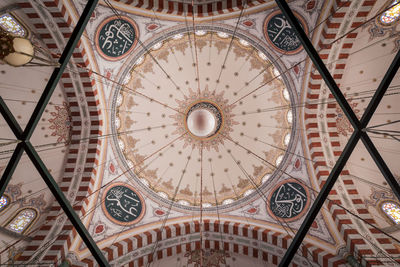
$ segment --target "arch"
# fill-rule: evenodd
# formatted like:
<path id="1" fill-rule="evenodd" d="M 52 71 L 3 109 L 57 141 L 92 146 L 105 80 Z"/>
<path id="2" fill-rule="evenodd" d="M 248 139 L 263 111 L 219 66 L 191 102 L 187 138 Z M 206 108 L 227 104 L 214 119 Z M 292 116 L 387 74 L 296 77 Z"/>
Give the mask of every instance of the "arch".
<path id="1" fill-rule="evenodd" d="M 303 110 L 303 123 L 305 130 L 303 134 L 303 141 L 305 145 L 304 151 L 310 155 L 309 167 L 316 179 L 316 187 L 322 188 L 332 170 L 328 163 L 332 159 L 334 163 L 342 152 L 343 144 L 338 126 L 341 122 L 338 115 L 341 109 L 337 109 L 337 105 L 325 105 L 324 110 L 325 117 L 320 118 L 320 108 L 324 105 L 306 105 Z M 358 225 L 354 222 L 346 211 L 333 203 L 350 203 L 361 217 L 375 225 L 375 220 L 373 216 L 365 207 L 364 201 L 347 167 L 341 173 L 341 186 L 331 191 L 329 197 L 330 201 L 327 206 L 338 231 L 345 234 L 341 235 L 346 245 L 346 250 L 352 253 L 362 255 L 361 261 L 363 265 L 369 265 L 375 261 L 367 258 L 375 255 L 369 242 L 360 237 Z M 336 65 L 332 67 L 331 73 L 337 83 L 342 84 L 343 73 L 348 63 L 347 59 L 350 55 L 353 44 L 359 34 L 356 30 L 353 35 L 346 35 L 338 49 L 332 49 L 329 39 L 322 37 L 330 35 L 339 37 L 341 28 L 344 32 L 354 29 L 359 24 L 366 20 L 376 2 L 365 0 L 358 3 L 359 15 L 355 17 L 352 24 L 343 23 L 352 13 L 350 6 L 341 8 L 339 13 L 344 19 L 339 23 L 335 24 L 335 18 L 328 18 L 327 22 L 323 24 L 320 36 L 314 33 L 313 42 L 322 49 L 318 52 L 326 64 L 330 60 L 335 61 Z M 325 86 L 321 75 L 316 71 L 312 69 L 312 65 L 308 62 L 305 68 L 309 75 L 305 77 L 302 85 L 306 87 L 301 100 L 306 102 L 312 99 L 334 98 Z M 382 246 L 387 253 L 398 256 L 398 252 L 391 240 L 387 239 Z M 383 244 L 382 234 L 370 228 L 370 236 L 375 243 Z M 328 133 L 325 137 L 321 135 L 320 127 L 326 127 Z M 342 126 L 347 135 L 348 130 Z M 380 21 L 378 16 L 375 21 Z M 349 222 L 343 225 L 344 221 Z"/>
<path id="2" fill-rule="evenodd" d="M 381 202 L 380 207 L 383 212 L 392 222 L 396 224 L 400 224 L 400 207 L 398 203 L 391 201 L 386 201 L 382 203 Z"/>
<path id="3" fill-rule="evenodd" d="M 75 64 L 85 67 L 78 68 L 73 64 L 70 71 L 64 71 L 59 83 L 66 96 L 67 103 L 74 110 L 70 113 L 72 118 L 71 133 L 71 140 L 66 157 L 66 162 L 62 179 L 59 184 L 61 190 L 69 198 L 71 203 L 76 203 L 74 207 L 78 214 L 85 213 L 87 203 L 83 199 L 90 193 L 94 192 L 93 186 L 100 169 L 105 164 L 101 164 L 101 150 L 104 144 L 103 139 L 98 137 L 102 135 L 104 126 L 102 112 L 100 108 L 100 93 L 97 81 L 93 72 L 87 71 L 92 67 L 89 55 L 91 50 L 81 40 L 75 49 L 71 59 Z M 51 10 L 53 17 L 44 19 L 42 13 L 38 13 L 31 2 L 27 0 L 18 0 L 19 11 L 27 16 L 25 23 L 34 30 L 40 32 L 39 36 L 47 48 L 53 55 L 57 55 L 63 48 L 73 30 L 73 20 L 69 15 L 63 1 L 50 0 L 46 1 L 47 9 Z M 35 232 L 29 245 L 22 253 L 18 259 L 23 262 L 29 260 L 42 244 L 58 236 L 53 246 L 38 257 L 41 259 L 45 257 L 55 258 L 67 251 L 71 243 L 66 241 L 65 235 L 59 235 L 63 228 L 67 228 L 72 226 L 69 220 L 64 220 L 58 217 L 62 211 L 58 202 L 54 201 L 49 208 L 49 212 L 43 214 L 44 223 L 37 227 L 40 231 Z M 78 233 L 71 230 L 68 234 L 68 240 L 74 240 Z M 85 160 L 78 159 L 85 154 Z"/>
<path id="4" fill-rule="evenodd" d="M 200 18 L 205 17 L 209 17 L 227 14 L 240 11 L 241 9 L 245 7 L 249 9 L 253 7 L 258 7 L 263 5 L 268 4 L 269 1 L 265 0 L 249 0 L 245 2 L 241 1 L 233 0 L 204 0 L 200 1 L 196 0 L 194 2 L 194 14 Z M 180 16 L 184 15 L 185 10 L 189 10 L 192 3 L 192 0 L 181 0 L 183 1 L 167 0 L 163 1 L 145 0 L 140 1 L 138 0 L 117 0 L 119 3 L 124 4 L 127 9 L 133 7 L 138 9 L 149 10 L 155 10 L 155 12 L 162 14 L 176 15 Z M 191 15 L 191 10 L 187 12 Z M 178 2 L 180 7 L 177 7 Z"/>
<path id="5" fill-rule="evenodd" d="M 2 13 L 4 14 L 0 14 L 0 28 L 14 35 L 22 37 L 27 37 L 28 33 L 27 29 L 22 25 L 16 17 L 9 13 Z"/>
<path id="6" fill-rule="evenodd" d="M 393 6 L 392 7 L 384 12 L 383 13 L 379 18 L 379 23 L 383 25 L 384 26 L 390 26 L 398 20 L 400 16 L 400 0 L 392 0 L 389 5 L 385 6 L 385 9 L 391 6 Z"/>
<path id="7" fill-rule="evenodd" d="M 182 252 L 187 252 L 202 248 L 228 251 L 234 253 L 238 253 L 264 260 L 272 265 L 276 265 L 289 245 L 291 240 L 290 236 L 283 232 L 279 232 L 263 227 L 231 221 L 222 221 L 215 219 L 204 219 L 203 224 L 204 236 L 202 246 L 200 246 L 200 223 L 198 220 L 166 224 L 161 232 L 159 227 L 134 235 L 108 245 L 102 249 L 106 257 L 109 261 L 117 266 L 121 266 L 129 264 L 129 266 L 141 266 L 145 263 L 179 254 Z M 332 254 L 320 247 L 307 243 L 299 252 L 295 258 L 295 262 L 301 266 L 310 261 L 325 267 L 343 263 L 342 257 Z M 83 266 L 94 264 L 93 257 L 91 256 L 74 263 Z M 158 248 L 155 254 L 151 253 L 155 243 Z"/>
<path id="8" fill-rule="evenodd" d="M 8 195 L 4 194 L 3 195 L 0 199 L 0 213 L 7 209 L 10 205 L 10 197 Z"/>
<path id="9" fill-rule="evenodd" d="M 38 217 L 38 212 L 36 209 L 32 208 L 24 208 L 19 210 L 18 210 L 11 220 L 9 220 L 5 226 L 8 230 L 21 234 L 25 232 L 31 227 Z"/>

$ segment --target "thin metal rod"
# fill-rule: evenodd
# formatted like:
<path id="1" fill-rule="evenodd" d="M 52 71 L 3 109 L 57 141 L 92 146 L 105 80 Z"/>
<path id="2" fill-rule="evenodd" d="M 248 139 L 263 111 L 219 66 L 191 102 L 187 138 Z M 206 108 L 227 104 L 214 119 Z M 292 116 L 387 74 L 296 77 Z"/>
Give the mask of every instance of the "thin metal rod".
<path id="1" fill-rule="evenodd" d="M 5 120 L 14 134 L 17 139 L 20 139 L 23 131 L 22 130 L 17 121 L 9 109 L 1 96 L 0 97 L 0 112 L 3 116 Z"/>
<path id="2" fill-rule="evenodd" d="M 202 248 L 203 238 L 203 142 L 201 142 L 200 157 L 200 229 L 199 227 L 200 235 L 200 267 L 203 267 L 203 252 Z"/>
<path id="3" fill-rule="evenodd" d="M 360 124 L 361 129 L 365 128 L 368 124 L 373 115 L 377 108 L 381 100 L 384 96 L 387 90 L 398 70 L 400 66 L 400 50 L 399 50 L 396 55 L 386 73 L 378 87 L 375 93 L 365 111 L 361 119 L 361 126 Z"/>
<path id="4" fill-rule="evenodd" d="M 400 122 L 400 120 L 395 120 L 397 121 L 392 121 L 388 123 L 380 124 L 368 127 L 366 128 L 369 129 L 375 128 L 388 125 L 398 123 Z"/>
<path id="5" fill-rule="evenodd" d="M 393 192 L 396 196 L 399 201 L 400 199 L 400 187 L 398 183 L 387 165 L 383 159 L 375 146 L 366 132 L 362 132 L 361 137 L 361 139 L 369 153 L 384 177 L 386 181 L 391 188 Z"/>
<path id="6" fill-rule="evenodd" d="M 195 65 L 197 79 L 198 91 L 200 95 L 200 84 L 199 67 L 199 63 L 197 47 L 196 34 L 196 28 L 194 14 L 194 0 L 192 0 L 192 17 L 193 33 L 194 43 L 195 57 L 196 63 L 195 61 L 196 67 Z M 188 34 L 190 34 L 189 32 Z M 201 265 L 200 267 L 202 267 Z M 201 262 L 202 264 L 202 261 Z"/>
<path id="7" fill-rule="evenodd" d="M 364 129 L 368 124 L 391 83 L 398 70 L 400 66 L 400 51 L 398 51 L 390 66 L 367 107 L 361 119 L 360 124 L 360 130 Z M 393 175 L 378 151 L 366 132 L 362 131 L 361 137 L 362 141 L 387 182 L 390 186 L 397 198 L 400 200 L 400 187 Z"/>
<path id="8" fill-rule="evenodd" d="M 21 158 L 23 153 L 23 143 L 19 143 L 16 147 L 9 161 L 5 170 L 4 171 L 2 176 L 0 180 L 0 197 L 4 195 L 3 194 L 10 181 L 13 174 L 17 166 L 17 165 Z"/>
<path id="9" fill-rule="evenodd" d="M 399 136 L 400 135 L 400 131 L 392 130 L 388 130 L 380 129 L 373 131 L 375 130 L 369 130 L 369 128 L 366 128 L 366 132 L 373 132 L 381 134 L 392 134 L 396 136 Z"/>
<path id="10" fill-rule="evenodd" d="M 394 135 L 386 133 L 384 133 L 376 131 L 368 130 L 367 132 L 379 135 L 383 135 L 384 137 L 380 139 L 383 139 L 388 136 L 392 138 L 393 140 L 398 141 L 400 142 L 400 138 L 399 138 Z M 373 136 L 371 137 L 378 138 L 374 136 Z"/>

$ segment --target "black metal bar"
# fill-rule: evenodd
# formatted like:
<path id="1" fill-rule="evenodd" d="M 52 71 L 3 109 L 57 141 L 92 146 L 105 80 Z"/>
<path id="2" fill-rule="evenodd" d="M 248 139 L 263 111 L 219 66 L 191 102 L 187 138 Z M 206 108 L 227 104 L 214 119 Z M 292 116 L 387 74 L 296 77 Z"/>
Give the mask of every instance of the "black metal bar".
<path id="1" fill-rule="evenodd" d="M 361 126 L 363 130 L 368 124 L 383 97 L 397 72 L 400 66 L 400 51 L 398 51 L 386 73 L 365 111 L 361 119 Z M 393 175 L 378 151 L 373 143 L 367 133 L 363 131 L 362 136 L 361 134 L 362 141 L 387 182 L 390 186 L 397 198 L 400 200 L 400 187 Z"/>
<path id="2" fill-rule="evenodd" d="M 306 216 L 300 228 L 297 232 L 279 265 L 281 267 L 288 267 L 304 238 L 307 234 L 310 228 L 336 181 L 360 138 L 361 131 L 357 130 L 354 131 L 340 156 L 335 165 L 331 171 L 326 181 L 315 200 L 312 206 Z"/>
<path id="3" fill-rule="evenodd" d="M 0 112 L 16 137 L 18 139 L 20 139 L 21 136 L 23 131 L 22 130 L 15 118 L 11 112 L 8 108 L 2 97 L 0 95 Z"/>
<path id="4" fill-rule="evenodd" d="M 0 180 L 0 197 L 2 196 L 12 176 L 23 153 L 23 143 L 19 143 L 16 147 L 14 151 Z"/>
<path id="5" fill-rule="evenodd" d="M 359 128 L 359 120 L 350 106 L 328 70 L 309 39 L 295 16 L 288 5 L 285 0 L 275 0 L 275 1 L 290 24 L 294 29 L 298 37 L 307 53 L 324 80 L 326 84 L 342 109 L 347 118 L 348 118 L 354 129 Z"/>
<path id="6" fill-rule="evenodd" d="M 374 95 L 371 99 L 368 106 L 367 107 L 362 116 L 361 121 L 360 129 L 361 129 L 365 128 L 368 124 L 373 115 L 377 108 L 381 100 L 385 94 L 387 90 L 398 70 L 400 66 L 400 50 L 399 50 L 396 55 L 386 73 L 378 87 Z"/>
<path id="7" fill-rule="evenodd" d="M 29 140 L 33 133 L 62 75 L 85 28 L 99 0 L 89 0 L 77 24 L 59 60 L 60 66 L 55 68 L 42 94 L 24 131 L 22 130 L 12 114 L 9 110 L 2 98 L 0 98 L 0 110 L 8 124 L 17 138 L 21 141 L 17 146 L 3 175 L 0 181 L 0 195 L 2 195 L 11 178 L 14 171 L 24 151 L 24 149 L 54 196 L 84 242 L 100 266 L 109 266 L 109 264 L 81 221 L 49 172 Z"/>
<path id="8" fill-rule="evenodd" d="M 362 132 L 361 139 L 365 146 L 368 151 L 376 164 L 387 182 L 396 196 L 399 201 L 400 199 L 400 187 L 398 183 L 385 162 L 378 151 L 370 138 L 366 132 Z"/>
<path id="9" fill-rule="evenodd" d="M 108 262 L 87 230 L 75 212 L 67 199 L 46 167 L 42 161 L 34 148 L 31 143 L 28 141 L 24 143 L 24 147 L 25 151 L 40 174 L 48 187 L 62 208 L 72 224 L 75 228 L 86 245 L 100 266 L 109 266 Z"/>
<path id="10" fill-rule="evenodd" d="M 275 0 L 284 15 L 294 29 L 304 48 L 317 69 L 320 73 L 326 84 L 331 91 L 346 116 L 349 120 L 353 127 L 354 131 L 321 190 L 311 208 L 280 263 L 279 266 L 283 267 L 289 265 L 317 215 L 337 179 L 360 138 L 363 136 L 363 141 L 381 171 L 389 183 L 396 189 L 397 182 L 392 180 L 392 175 L 378 152 L 373 149 L 374 147 L 368 136 L 362 130 L 367 124 L 375 111 L 399 67 L 399 52 L 396 56 L 390 67 L 368 106 L 361 121 L 359 121 L 323 62 L 294 15 L 285 0 Z"/>
<path id="11" fill-rule="evenodd" d="M 24 131 L 22 135 L 22 140 L 28 140 L 32 136 L 33 132 L 37 125 L 44 111 L 46 106 L 50 99 L 70 59 L 77 44 L 80 39 L 83 32 L 99 0 L 89 0 L 84 9 L 77 24 L 76 25 L 59 60 L 60 66 L 55 68 L 42 94 Z"/>

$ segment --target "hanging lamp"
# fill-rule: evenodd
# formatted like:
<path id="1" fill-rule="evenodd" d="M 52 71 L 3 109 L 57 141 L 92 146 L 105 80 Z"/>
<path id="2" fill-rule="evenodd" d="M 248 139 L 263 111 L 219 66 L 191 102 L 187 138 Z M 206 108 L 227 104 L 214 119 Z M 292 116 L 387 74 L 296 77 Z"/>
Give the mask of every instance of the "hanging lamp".
<path id="1" fill-rule="evenodd" d="M 18 67 L 22 66 L 30 62 L 34 56 L 34 48 L 30 40 L 12 35 L 4 30 L 0 29 L 0 60 L 12 66 Z"/>

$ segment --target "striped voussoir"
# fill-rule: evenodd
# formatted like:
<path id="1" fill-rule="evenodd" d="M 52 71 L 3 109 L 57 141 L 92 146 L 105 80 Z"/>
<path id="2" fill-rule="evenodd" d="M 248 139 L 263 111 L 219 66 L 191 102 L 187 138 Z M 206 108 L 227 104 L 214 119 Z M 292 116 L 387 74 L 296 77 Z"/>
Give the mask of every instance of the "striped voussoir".
<path id="1" fill-rule="evenodd" d="M 248 8 L 260 5 L 270 1 L 264 0 L 250 0 L 248 1 L 244 0 L 202 1 L 194 4 L 193 8 L 191 2 L 191 1 L 163 0 L 115 0 L 118 2 L 129 5 L 134 6 L 132 7 L 140 8 L 173 15 L 183 15 L 187 13 L 188 16 L 191 16 L 193 11 L 197 17 L 203 17 L 219 15 L 226 14 L 237 11 L 240 11 L 243 7 Z"/>
<path id="2" fill-rule="evenodd" d="M 109 261 L 116 266 L 143 266 L 147 263 L 155 260 L 173 256 L 200 248 L 200 223 L 198 220 L 165 225 L 162 232 L 159 227 L 128 238 L 115 242 L 111 245 L 103 249 L 104 254 Z M 256 258 L 267 262 L 274 265 L 278 264 L 284 252 L 290 244 L 291 238 L 286 232 L 282 233 L 256 226 L 228 221 L 222 221 L 210 219 L 203 220 L 203 243 L 201 247 L 204 249 L 212 249 L 223 250 Z M 331 254 L 316 246 L 309 244 L 305 244 L 305 247 L 298 254 L 292 266 L 297 266 L 308 265 L 308 261 L 315 262 L 320 266 L 326 267 L 331 266 L 338 266 L 344 263 L 343 258 Z M 73 266 L 93 266 L 96 264 L 91 256 L 90 258 L 83 259 L 81 263 Z M 158 245 L 158 249 L 154 254 L 149 252 L 156 242 Z M 277 249 L 271 252 L 271 245 Z M 141 249 L 148 252 L 142 253 Z M 138 252 L 137 255 L 130 252 Z"/>
<path id="3" fill-rule="evenodd" d="M 63 74 L 59 84 L 64 90 L 69 107 L 72 123 L 70 144 L 68 149 L 66 162 L 62 179 L 58 184 L 73 206 L 78 216 L 83 216 L 86 208 L 86 197 L 91 193 L 96 174 L 97 158 L 100 151 L 101 141 L 98 136 L 102 134 L 102 122 L 97 93 L 96 84 L 92 73 L 83 68 L 78 68 L 77 65 L 91 69 L 81 40 L 74 51 L 68 68 Z M 40 37 L 45 44 L 47 49 L 52 53 L 52 57 L 57 60 L 73 30 L 70 19 L 61 1 L 42 1 L 43 6 L 28 0 L 18 0 L 19 7 L 29 20 L 29 24 L 35 26 L 32 30 Z M 57 202 L 54 202 L 46 216 L 45 222 L 41 225 L 39 230 L 32 233 L 33 240 L 18 259 L 20 261 L 31 261 L 33 257 L 45 261 L 55 261 L 65 257 L 65 253 L 76 234 L 69 220 L 62 216 L 63 212 Z M 50 26 L 45 22 L 49 20 L 46 15 L 52 17 L 54 23 Z M 55 226 L 59 229 L 53 233 L 55 238 L 50 237 L 49 234 Z M 43 252 L 38 255 L 38 251 Z"/>
<path id="4" fill-rule="evenodd" d="M 305 126 L 310 154 L 313 161 L 313 165 L 320 187 L 325 183 L 331 169 L 328 166 L 325 159 L 328 158 L 322 146 L 327 145 L 331 147 L 334 157 L 337 159 L 342 152 L 336 121 L 337 113 L 336 111 L 337 105 L 332 94 L 329 94 L 326 109 L 326 122 L 325 126 L 328 136 L 324 137 L 320 130 L 318 123 L 318 104 L 312 104 L 312 101 L 322 100 L 320 95 L 324 82 L 320 74 L 315 70 L 309 75 L 307 97 L 311 104 L 307 105 L 305 111 Z M 345 205 L 342 198 L 337 191 L 339 188 L 343 190 L 352 203 L 355 213 L 369 223 L 375 224 L 376 223 L 364 204 L 358 191 L 353 182 L 348 170 L 344 169 L 341 174 L 341 177 L 328 197 L 333 201 L 327 201 L 327 206 L 336 224 L 346 243 L 347 250 L 355 254 L 361 256 L 364 265 L 383 265 L 385 264 L 377 260 L 370 260 L 366 261 L 363 257 L 370 256 L 375 256 L 375 252 L 371 248 L 371 246 L 365 239 L 357 230 L 356 226 L 348 213 L 333 203 Z M 346 16 L 354 14 L 354 10 L 350 8 L 352 1 L 346 1 L 337 0 L 331 10 L 332 15 L 323 26 L 320 38 L 316 48 L 318 50 L 321 57 L 327 64 L 330 60 L 334 62 L 331 72 L 336 82 L 339 86 L 346 66 L 346 62 L 349 56 L 355 40 L 358 34 L 357 30 L 348 34 L 337 44 L 339 48 L 336 52 L 336 58 L 330 58 L 332 51 L 334 51 L 332 43 L 336 39 L 340 37 L 339 30 Z M 390 255 L 399 255 L 398 251 L 393 245 L 392 241 L 380 232 L 372 227 L 365 225 L 369 231 L 371 237 Z M 364 0 L 356 12 L 350 26 L 350 30 L 356 28 L 366 20 L 368 15 L 376 0 Z M 336 12 L 339 6 L 343 6 Z"/>

